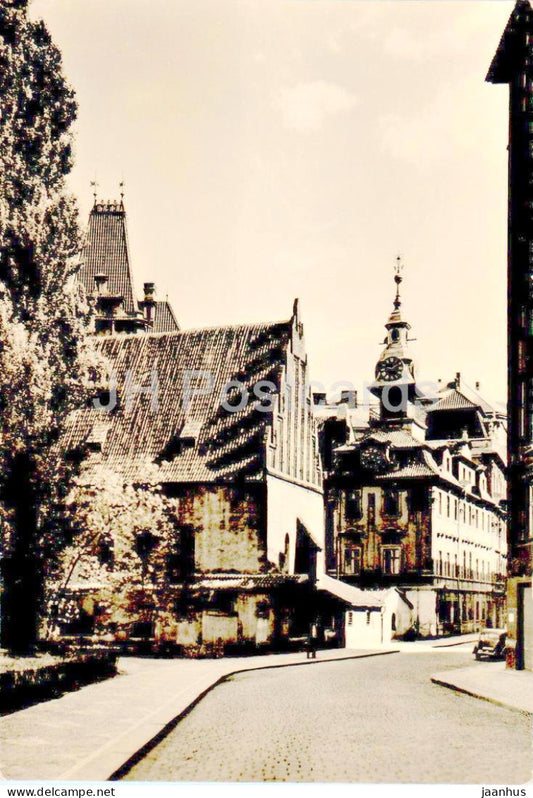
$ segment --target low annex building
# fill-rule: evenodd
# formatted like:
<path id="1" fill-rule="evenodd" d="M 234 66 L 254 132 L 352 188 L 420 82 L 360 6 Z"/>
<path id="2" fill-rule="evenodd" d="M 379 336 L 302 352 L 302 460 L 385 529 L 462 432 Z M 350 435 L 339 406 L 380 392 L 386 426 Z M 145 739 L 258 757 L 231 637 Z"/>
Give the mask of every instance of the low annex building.
<path id="1" fill-rule="evenodd" d="M 60 594 L 50 595 L 58 619 L 52 634 L 121 642 L 143 641 L 194 655 L 234 647 L 283 646 L 290 636 L 306 634 L 311 620 L 310 594 L 315 582 L 318 556 L 324 548 L 322 474 L 311 396 L 307 390 L 307 360 L 298 300 L 289 319 L 278 322 L 157 333 L 138 315 L 131 286 L 123 207 L 94 205 L 86 262 L 108 276 L 106 294 L 96 287 L 98 347 L 112 365 L 115 382 L 96 404 L 73 412 L 62 445 L 64 453 L 80 462 L 80 477 L 89 487 L 105 473 L 116 474 L 133 486 L 146 484 L 146 467 L 155 469 L 166 500 L 172 505 L 175 521 L 171 538 L 157 533 L 149 518 L 126 548 L 114 519 L 110 518 L 108 535 L 91 543 L 91 568 L 72 544 L 68 578 L 59 579 Z M 112 585 L 118 580 L 136 585 L 126 608 L 114 604 Z M 121 296 L 121 303 L 102 304 L 102 298 Z M 97 246 L 104 257 L 96 266 L 92 259 Z M 90 286 L 90 277 L 82 269 L 82 280 Z M 112 240 L 102 245 L 101 230 Z"/>
<path id="2" fill-rule="evenodd" d="M 354 397 L 342 396 L 339 405 L 324 405 L 322 396 L 314 412 L 320 424 L 325 473 L 326 532 L 326 572 L 369 593 L 369 601 L 380 591 L 396 588 L 412 607 L 412 613 L 391 613 L 384 639 L 405 634 L 421 636 L 474 631 L 483 625 L 499 626 L 504 623 L 504 594 L 507 550 L 504 502 L 506 498 L 505 461 L 505 416 L 491 407 L 479 394 L 464 384 L 459 375 L 430 398 L 418 389 L 408 345 L 409 324 L 402 318 L 399 291 L 402 276 L 396 272 L 397 293 L 392 313 L 386 325 L 387 334 L 370 391 L 380 402 L 364 419 Z"/>

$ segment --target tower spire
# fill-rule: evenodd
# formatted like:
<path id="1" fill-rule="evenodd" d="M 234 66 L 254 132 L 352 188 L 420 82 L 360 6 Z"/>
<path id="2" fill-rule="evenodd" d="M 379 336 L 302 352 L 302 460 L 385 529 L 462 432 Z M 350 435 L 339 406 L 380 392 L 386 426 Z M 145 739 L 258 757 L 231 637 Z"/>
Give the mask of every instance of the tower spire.
<path id="1" fill-rule="evenodd" d="M 403 266 L 400 254 L 396 258 L 396 263 L 394 269 L 394 280 L 396 284 L 396 294 L 394 302 L 394 307 L 397 312 L 401 306 L 400 290 L 400 286 L 403 280 L 402 274 L 403 270 Z"/>

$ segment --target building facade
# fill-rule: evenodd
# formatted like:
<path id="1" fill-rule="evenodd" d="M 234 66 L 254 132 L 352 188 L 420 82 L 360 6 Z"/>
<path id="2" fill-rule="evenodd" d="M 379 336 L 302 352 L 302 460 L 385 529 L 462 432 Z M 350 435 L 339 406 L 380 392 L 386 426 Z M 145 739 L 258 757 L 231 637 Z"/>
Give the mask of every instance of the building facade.
<path id="1" fill-rule="evenodd" d="M 505 469 L 505 418 L 462 382 L 460 375 L 429 398 L 418 392 L 414 364 L 409 351 L 409 325 L 402 316 L 399 289 L 402 276 L 396 273 L 397 291 L 394 308 L 386 325 L 386 336 L 370 390 L 378 402 L 364 422 L 356 408 L 347 409 L 346 403 L 319 412 L 325 467 L 326 539 L 326 567 L 328 574 L 371 593 L 395 587 L 412 607 L 412 613 L 393 614 L 390 635 L 431 635 L 474 631 L 482 625 L 498 626 L 504 622 L 504 584 L 507 552 L 504 502 L 506 494 Z"/>
<path id="2" fill-rule="evenodd" d="M 195 655 L 231 649 L 285 646 L 291 637 L 306 634 L 312 621 L 314 586 L 324 546 L 322 473 L 308 380 L 303 326 L 297 300 L 290 318 L 276 323 L 239 325 L 195 330 L 154 331 L 154 315 L 147 314 L 147 298 L 136 304 L 132 283 L 123 206 L 96 203 L 91 214 L 87 249 L 82 258 L 81 278 L 96 302 L 95 327 L 98 348 L 112 367 L 114 383 L 95 402 L 72 413 L 61 445 L 64 456 L 79 463 L 79 478 L 89 492 L 105 488 L 106 473 L 133 487 L 145 485 L 147 468 L 156 470 L 157 482 L 174 511 L 174 529 L 165 539 L 156 530 L 158 518 L 133 519 L 125 531 L 117 513 L 110 515 L 106 532 L 92 536 L 86 549 L 76 537 L 62 559 L 63 573 L 55 573 L 48 587 L 48 615 L 56 620 L 46 633 L 53 638 L 93 640 L 165 648 Z"/>
<path id="3" fill-rule="evenodd" d="M 533 523 L 533 56 L 532 52 L 533 28 L 533 8 L 528 0 L 518 0 L 503 34 L 487 76 L 488 82 L 509 85 L 508 198 L 508 380 L 509 538 L 508 621 L 510 645 L 516 643 L 508 663 L 520 668 L 533 668 L 533 599 L 531 586 Z"/>

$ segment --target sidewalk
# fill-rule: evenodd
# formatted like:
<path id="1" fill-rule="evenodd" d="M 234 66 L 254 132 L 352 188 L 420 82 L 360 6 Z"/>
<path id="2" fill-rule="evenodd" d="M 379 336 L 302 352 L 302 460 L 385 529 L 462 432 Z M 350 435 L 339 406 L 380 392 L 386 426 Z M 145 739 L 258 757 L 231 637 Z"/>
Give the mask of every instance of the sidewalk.
<path id="1" fill-rule="evenodd" d="M 507 708 L 531 714 L 533 713 L 533 671 L 517 671 L 505 668 L 505 662 L 483 662 L 466 668 L 454 669 L 432 675 L 431 681 L 439 685 L 453 689 Z"/>
<path id="2" fill-rule="evenodd" d="M 106 781 L 140 750 L 193 707 L 201 697 L 220 681 L 235 673 L 257 669 L 313 665 L 325 662 L 397 653 L 398 647 L 378 650 L 337 649 L 317 651 L 317 660 L 307 660 L 305 653 L 277 654 L 249 657 L 200 660 L 122 658 L 119 662 L 119 675 L 6 716 L 0 720 L 0 769 L 6 780 L 49 780 Z"/>
<path id="3" fill-rule="evenodd" d="M 412 641 L 407 641 L 393 640 L 394 648 L 403 653 L 419 654 L 424 652 L 455 653 L 460 646 L 464 646 L 466 650 L 472 650 L 479 637 L 478 633 L 471 633 L 467 634 L 437 638 L 424 638 Z M 374 648 L 374 650 L 385 650 L 389 644 L 382 644 Z"/>

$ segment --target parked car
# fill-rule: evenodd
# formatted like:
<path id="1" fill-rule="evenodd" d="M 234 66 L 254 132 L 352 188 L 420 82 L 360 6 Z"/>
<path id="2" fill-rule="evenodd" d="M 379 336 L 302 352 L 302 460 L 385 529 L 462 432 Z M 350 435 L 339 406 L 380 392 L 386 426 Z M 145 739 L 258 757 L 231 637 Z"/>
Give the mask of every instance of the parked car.
<path id="1" fill-rule="evenodd" d="M 505 659 L 505 654 L 507 631 L 503 629 L 489 628 L 485 628 L 480 631 L 478 640 L 473 650 L 476 660 L 487 659 L 498 660 Z"/>

